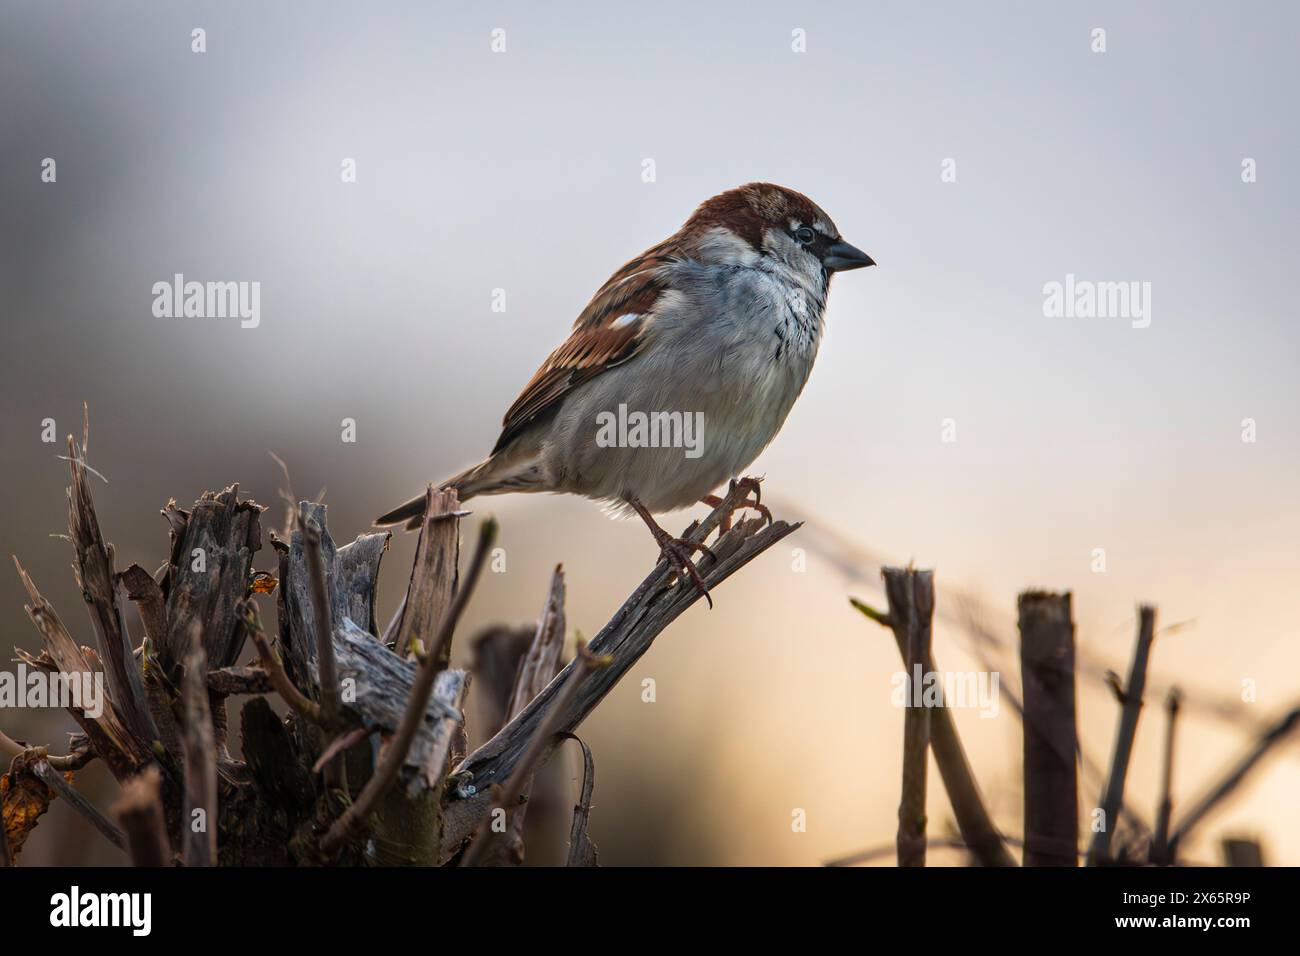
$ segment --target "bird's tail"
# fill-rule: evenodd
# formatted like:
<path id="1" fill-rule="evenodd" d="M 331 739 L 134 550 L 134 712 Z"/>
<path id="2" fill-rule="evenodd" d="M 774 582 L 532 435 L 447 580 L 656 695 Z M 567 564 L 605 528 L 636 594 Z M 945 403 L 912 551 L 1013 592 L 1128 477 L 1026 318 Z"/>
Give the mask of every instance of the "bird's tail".
<path id="1" fill-rule="evenodd" d="M 497 480 L 492 474 L 494 467 L 493 459 L 489 459 L 442 482 L 437 487 L 455 489 L 461 501 L 465 501 L 477 494 L 490 493 Z M 404 524 L 409 531 L 418 528 L 422 523 L 426 502 L 426 494 L 421 494 L 375 519 L 374 526 L 381 527 Z"/>

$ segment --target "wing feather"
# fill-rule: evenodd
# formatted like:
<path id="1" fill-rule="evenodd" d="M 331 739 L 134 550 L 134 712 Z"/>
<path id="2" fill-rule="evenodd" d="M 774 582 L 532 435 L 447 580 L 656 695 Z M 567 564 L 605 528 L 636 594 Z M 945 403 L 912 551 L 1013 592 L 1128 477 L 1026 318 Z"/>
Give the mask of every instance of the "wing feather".
<path id="1" fill-rule="evenodd" d="M 541 415 L 552 409 L 572 390 L 608 369 L 623 363 L 635 356 L 642 346 L 656 306 L 669 288 L 661 268 L 677 258 L 665 247 L 656 247 L 623 267 L 599 290 L 575 322 L 570 337 L 549 355 L 504 416 L 502 432 L 493 450 L 494 455 Z"/>

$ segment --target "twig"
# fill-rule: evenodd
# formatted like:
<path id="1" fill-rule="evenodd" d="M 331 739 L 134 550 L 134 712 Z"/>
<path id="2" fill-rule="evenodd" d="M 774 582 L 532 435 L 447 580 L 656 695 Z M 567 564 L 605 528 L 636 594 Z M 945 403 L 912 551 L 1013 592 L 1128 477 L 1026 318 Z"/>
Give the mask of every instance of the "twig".
<path id="1" fill-rule="evenodd" d="M 217 808 L 216 744 L 207 688 L 207 659 L 197 621 L 190 630 L 190 647 L 186 656 L 182 681 L 183 726 L 182 743 L 185 768 L 185 814 L 182 822 L 182 855 L 186 866 L 214 866 L 217 861 Z"/>
<path id="2" fill-rule="evenodd" d="M 555 703 L 537 729 L 512 774 L 504 786 L 499 787 L 490 812 L 484 815 L 480 822 L 477 835 L 463 854 L 460 865 L 464 867 L 474 866 L 483 856 L 490 842 L 492 817 L 497 810 L 508 812 L 516 806 L 544 757 L 549 754 L 558 731 L 557 726 L 587 675 L 611 663 L 611 658 L 595 655 L 585 647 L 580 646 L 574 660 L 577 666 L 571 669 L 556 698 Z"/>
<path id="3" fill-rule="evenodd" d="M 991 819 L 963 747 L 950 708 L 940 705 L 933 710 L 931 721 L 931 748 L 963 839 L 983 866 L 994 867 L 1016 866 L 1015 860 L 1006 847 L 1003 836 Z M 891 630 L 904 665 L 906 661 L 905 632 L 901 629 L 893 628 L 888 615 L 877 611 L 859 600 L 850 598 L 851 604 L 866 616 Z M 939 672 L 932 653 L 926 664 L 926 671 Z"/>
<path id="4" fill-rule="evenodd" d="M 369 737 L 376 730 L 365 727 L 355 727 L 333 738 L 321 752 L 312 768 L 312 773 L 319 773 L 327 763 L 340 753 L 349 749 Z"/>
<path id="5" fill-rule="evenodd" d="M 389 647 L 394 647 L 398 632 L 405 610 L 408 596 L 404 594 L 401 601 L 384 630 L 380 638 L 382 644 Z"/>
<path id="6" fill-rule="evenodd" d="M 566 866 L 571 867 L 592 867 L 599 866 L 597 848 L 590 838 L 588 831 L 594 785 L 594 761 L 590 748 L 574 734 L 564 734 L 565 739 L 571 739 L 577 742 L 582 750 L 584 767 L 580 798 L 574 809 L 570 833 L 569 851 Z"/>
<path id="7" fill-rule="evenodd" d="M 119 799 L 112 810 L 125 831 L 128 852 L 135 867 L 163 867 L 172 865 L 172 852 L 165 825 L 161 794 L 161 776 L 156 766 L 150 765 L 138 775 L 124 783 Z"/>
<path id="8" fill-rule="evenodd" d="M 1253 748 L 1225 773 L 1223 777 L 1201 798 L 1176 826 L 1169 842 L 1171 858 L 1176 858 L 1179 846 L 1216 806 L 1231 794 L 1270 750 L 1300 726 L 1300 707 L 1286 714 L 1260 737 Z"/>
<path id="9" fill-rule="evenodd" d="M 931 623 L 934 606 L 933 571 L 918 571 L 910 568 L 882 568 L 889 609 L 888 617 L 905 635 L 905 657 L 907 698 L 904 714 L 902 789 L 898 813 L 899 821 L 896 841 L 899 867 L 921 867 L 925 866 L 926 801 L 928 756 L 931 734 L 931 707 L 925 705 L 922 695 L 931 642 Z"/>
<path id="10" fill-rule="evenodd" d="M 1078 853 L 1077 742 L 1074 656 L 1075 644 L 1070 595 L 1027 590 L 1018 597 L 1022 683 L 1025 714 L 1023 732 L 1025 866 L 1076 866 Z"/>
<path id="11" fill-rule="evenodd" d="M 32 771 L 43 783 L 62 797 L 80 814 L 88 820 L 99 832 L 120 849 L 125 849 L 125 840 L 121 831 L 113 824 L 86 798 L 78 791 L 72 787 L 61 773 L 53 768 L 47 759 L 40 759 L 32 767 Z"/>
<path id="12" fill-rule="evenodd" d="M 441 648 L 447 643 L 473 591 L 498 532 L 497 522 L 489 517 L 481 526 L 478 541 L 464 581 L 455 596 L 432 645 L 421 660 L 402 721 L 371 776 L 356 799 L 332 825 L 321 842 L 321 849 L 331 854 L 358 832 L 371 812 L 396 779 L 418 730 L 422 726 L 430 696 L 439 672 L 437 666 Z"/>
<path id="13" fill-rule="evenodd" d="M 318 726 L 322 724 L 321 708 L 318 704 L 305 696 L 290 679 L 284 669 L 281 660 L 266 638 L 255 601 L 248 599 L 243 602 L 242 615 L 247 632 L 253 641 L 263 668 L 277 694 L 295 711 Z"/>
<path id="14" fill-rule="evenodd" d="M 62 772 L 80 769 L 93 759 L 94 755 L 89 750 L 84 752 L 65 755 L 46 755 L 46 759 L 53 768 Z M 23 745 L 0 730 L 0 755 L 11 759 L 30 749 L 30 745 Z"/>
<path id="15" fill-rule="evenodd" d="M 1144 605 L 1139 608 L 1139 630 L 1128 681 L 1124 691 L 1124 701 L 1118 728 L 1110 772 L 1101 800 L 1102 819 L 1100 829 L 1096 831 L 1088 851 L 1086 864 L 1094 867 L 1109 859 L 1112 838 L 1123 797 L 1127 772 L 1145 691 L 1146 674 L 1155 628 L 1155 607 Z"/>
<path id="16" fill-rule="evenodd" d="M 1158 809 L 1154 834 L 1149 857 L 1151 863 L 1170 865 L 1173 861 L 1170 855 L 1169 832 L 1172 810 L 1172 783 L 1175 746 L 1175 729 L 1180 706 L 1180 692 L 1175 688 L 1170 690 L 1166 698 L 1166 731 Z"/>

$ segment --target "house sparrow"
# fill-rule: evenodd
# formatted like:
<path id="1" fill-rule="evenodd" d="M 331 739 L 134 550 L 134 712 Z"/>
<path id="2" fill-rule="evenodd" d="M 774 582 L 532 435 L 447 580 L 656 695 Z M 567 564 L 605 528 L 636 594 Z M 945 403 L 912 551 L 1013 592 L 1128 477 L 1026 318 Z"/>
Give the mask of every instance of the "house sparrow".
<path id="1" fill-rule="evenodd" d="M 609 504 L 616 513 L 637 513 L 650 529 L 665 558 L 708 596 L 690 553 L 707 547 L 669 535 L 651 515 L 701 502 L 716 507 L 722 500 L 710 492 L 740 475 L 776 435 L 805 384 L 817 353 L 831 274 L 875 264 L 867 254 L 842 240 L 831 218 L 803 194 L 773 184 L 751 183 L 705 200 L 676 233 L 623 266 L 598 291 L 576 321 L 568 340 L 548 357 L 505 415 L 502 432 L 487 460 L 443 482 L 465 500 L 478 495 L 518 492 L 574 493 Z M 420 526 L 425 503 L 423 494 L 376 519 L 376 525 Z M 742 478 L 755 498 L 744 503 L 770 517 L 759 501 L 757 480 Z"/>

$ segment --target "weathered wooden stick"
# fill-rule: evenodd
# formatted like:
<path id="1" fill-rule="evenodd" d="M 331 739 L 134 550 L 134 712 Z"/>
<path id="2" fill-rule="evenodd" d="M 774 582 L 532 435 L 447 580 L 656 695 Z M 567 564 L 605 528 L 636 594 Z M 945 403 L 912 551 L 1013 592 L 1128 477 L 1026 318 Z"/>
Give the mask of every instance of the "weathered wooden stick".
<path id="1" fill-rule="evenodd" d="M 53 768 L 47 759 L 40 759 L 32 767 L 32 772 L 48 787 L 66 800 L 77 812 L 88 820 L 99 832 L 120 849 L 125 849 L 125 840 L 121 831 L 114 825 L 85 797 L 70 784 L 61 773 Z"/>
<path id="2" fill-rule="evenodd" d="M 1017 864 L 1007 848 L 1006 839 L 997 828 L 987 810 L 979 787 L 963 747 L 950 709 L 946 705 L 935 708 L 931 716 L 931 748 L 956 819 L 964 846 L 968 846 L 981 865 L 989 867 L 1009 867 Z M 889 629 L 894 636 L 902 661 L 906 666 L 906 635 L 901 628 L 895 630 L 887 614 L 878 611 L 861 601 L 850 598 L 851 604 L 867 617 Z M 926 672 L 939 672 L 932 652 L 926 664 Z"/>
<path id="3" fill-rule="evenodd" d="M 459 497 L 454 489 L 439 490 L 430 485 L 426 492 L 426 507 L 407 591 L 402 603 L 401 615 L 394 646 L 396 653 L 404 656 L 412 653 L 412 639 L 424 641 L 439 633 L 442 621 L 449 612 L 455 590 L 459 555 Z M 449 637 L 439 652 L 438 670 L 445 669 L 450 658 L 451 642 Z"/>
<path id="4" fill-rule="evenodd" d="M 1170 855 L 1169 832 L 1172 810 L 1172 783 L 1175 746 L 1175 730 L 1181 702 L 1181 695 L 1177 688 L 1172 688 L 1166 698 L 1166 729 L 1158 809 L 1149 858 L 1150 862 L 1163 865 L 1171 864 L 1173 860 Z"/>
<path id="5" fill-rule="evenodd" d="M 1169 842 L 1171 856 L 1176 857 L 1180 843 L 1204 820 L 1209 813 L 1233 792 L 1269 752 L 1272 748 L 1285 739 L 1300 726 L 1300 707 L 1286 714 L 1260 737 L 1252 749 L 1230 768 L 1187 813 L 1176 826 Z"/>
<path id="6" fill-rule="evenodd" d="M 68 491 L 68 519 L 69 537 L 74 549 L 74 573 L 97 637 L 101 657 L 106 661 L 109 690 L 119 717 L 135 737 L 148 741 L 156 740 L 158 735 L 147 707 L 141 679 L 119 600 L 113 568 L 114 550 L 103 538 L 89 489 L 84 441 L 88 439 L 88 414 L 83 421 L 83 447 L 79 449 L 71 434 L 67 439 L 71 481 Z"/>
<path id="7" fill-rule="evenodd" d="M 1101 800 L 1102 817 L 1089 848 L 1086 865 L 1095 866 L 1109 860 L 1112 836 L 1115 830 L 1123 797 L 1127 772 L 1142 706 L 1148 662 L 1155 629 L 1156 608 L 1143 604 L 1139 609 L 1139 627 L 1136 645 L 1127 683 L 1123 690 L 1123 703 L 1109 775 Z"/>
<path id="8" fill-rule="evenodd" d="M 185 785 L 184 816 L 181 822 L 183 859 L 186 866 L 212 866 L 217 864 L 217 824 L 218 818 L 216 752 L 215 738 L 207 688 L 207 661 L 198 621 L 191 627 L 190 648 L 185 658 L 182 682 L 183 728 L 182 740 L 185 768 Z"/>
<path id="9" fill-rule="evenodd" d="M 1259 868 L 1265 865 L 1263 852 L 1261 844 L 1257 840 L 1238 838 L 1225 838 L 1222 842 L 1222 848 L 1225 866 L 1234 868 L 1247 867 Z"/>
<path id="10" fill-rule="evenodd" d="M 1076 694 L 1075 681 L 1075 644 L 1070 595 L 1027 590 L 1018 597 L 1021 669 L 1024 705 L 1023 746 L 1025 866 L 1077 866 L 1078 831 Z"/>
<path id="11" fill-rule="evenodd" d="M 123 784 L 120 797 L 112 809 L 125 832 L 128 851 L 134 865 L 138 867 L 163 867 L 172 865 L 172 852 L 166 830 L 161 794 L 161 776 L 156 766 L 150 766 Z"/>
<path id="12" fill-rule="evenodd" d="M 25 663 L 46 673 L 59 673 L 75 677 L 92 674 L 97 670 L 86 656 L 91 650 L 77 645 L 51 604 L 42 595 L 15 555 L 13 560 L 31 602 L 24 607 L 43 638 L 44 649 L 38 657 L 19 647 L 14 651 Z M 82 708 L 68 708 L 71 714 L 89 738 L 95 752 L 104 759 L 116 778 L 121 781 L 135 775 L 139 769 L 154 760 L 146 741 L 141 740 L 124 724 L 110 698 L 98 717 L 92 717 Z"/>
<path id="13" fill-rule="evenodd" d="M 931 707 L 925 705 L 923 697 L 927 662 L 930 658 L 931 626 L 934 604 L 933 571 L 886 567 L 882 571 L 888 603 L 888 619 L 905 633 L 906 702 L 904 716 L 902 788 L 898 813 L 899 821 L 896 840 L 898 866 L 903 867 L 924 867 L 926 858 L 926 807 L 928 756 L 931 734 Z"/>

